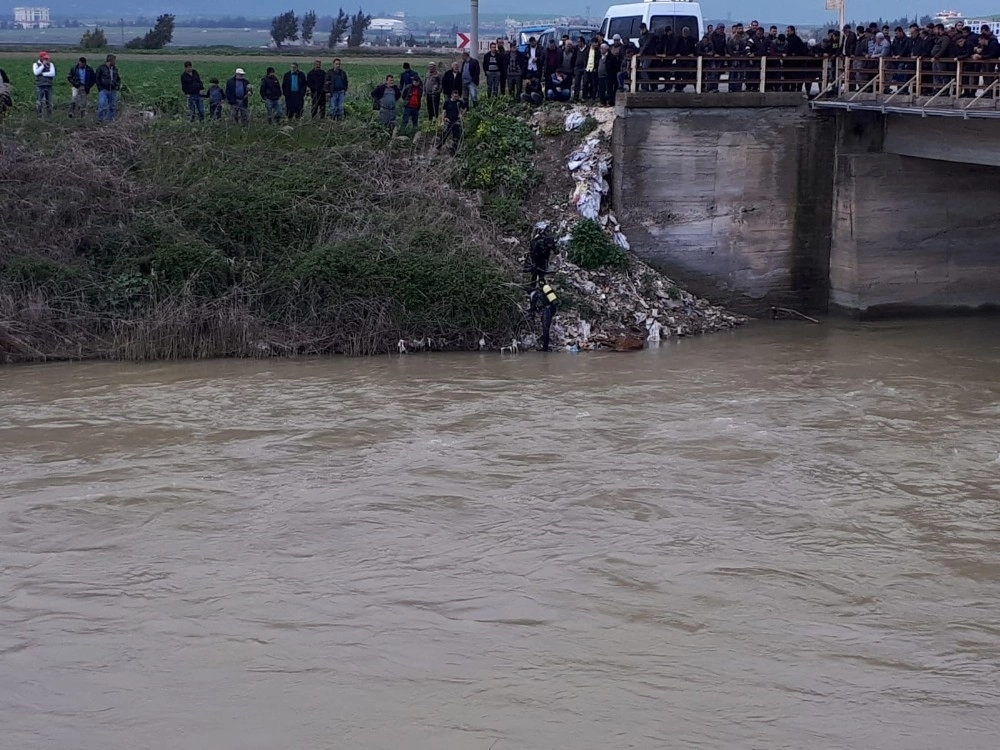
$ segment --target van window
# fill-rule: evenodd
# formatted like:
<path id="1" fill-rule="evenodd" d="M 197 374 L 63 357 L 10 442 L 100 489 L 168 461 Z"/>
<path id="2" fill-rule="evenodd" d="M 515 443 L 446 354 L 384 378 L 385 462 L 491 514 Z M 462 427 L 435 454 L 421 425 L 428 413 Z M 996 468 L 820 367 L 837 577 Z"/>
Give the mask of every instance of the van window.
<path id="1" fill-rule="evenodd" d="M 691 35 L 697 39 L 701 36 L 697 16 L 666 15 L 657 15 L 650 18 L 650 31 L 656 33 L 668 27 L 672 28 L 675 37 L 680 37 L 683 28 L 688 27 Z"/>
<path id="2" fill-rule="evenodd" d="M 640 32 L 639 28 L 643 21 L 642 16 L 636 15 L 637 16 L 617 17 L 611 18 L 607 31 L 604 38 L 612 38 L 616 34 L 620 35 L 624 41 L 633 38 L 638 38 Z"/>
<path id="3" fill-rule="evenodd" d="M 606 38 L 611 38 L 608 35 L 608 19 L 604 19 L 604 20 L 600 29 L 602 35 Z"/>

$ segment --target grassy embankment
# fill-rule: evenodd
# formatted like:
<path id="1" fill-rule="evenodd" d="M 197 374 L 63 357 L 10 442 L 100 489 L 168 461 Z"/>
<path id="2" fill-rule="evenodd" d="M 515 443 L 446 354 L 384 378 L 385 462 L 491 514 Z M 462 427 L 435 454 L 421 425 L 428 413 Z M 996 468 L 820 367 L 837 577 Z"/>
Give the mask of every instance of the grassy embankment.
<path id="1" fill-rule="evenodd" d="M 465 347 L 485 336 L 497 346 L 521 327 L 519 272 L 499 247 L 499 221 L 508 232 L 533 181 L 531 131 L 499 107 L 483 108 L 467 120 L 468 136 L 457 160 L 432 154 L 409 140 L 391 139 L 375 124 L 365 94 L 386 68 L 346 64 L 356 82 L 346 122 L 309 122 L 279 129 L 265 125 L 258 111 L 247 129 L 220 123 L 189 124 L 176 91 L 179 65 L 153 60 L 123 66 L 126 111 L 150 107 L 160 114 L 152 122 L 135 117 L 104 127 L 68 119 L 64 108 L 50 121 L 39 122 L 23 102 L 0 128 L 0 357 L 10 360 L 81 357 L 138 359 L 343 353 L 368 354 L 392 350 L 397 339 L 433 338 L 438 346 Z M 226 75 L 232 64 L 198 63 L 203 78 Z M 24 97 L 22 68 L 0 62 L 15 78 L 17 100 Z M 57 106 L 68 102 L 68 85 L 57 90 Z M 57 58 L 61 81 L 69 61 Z M 264 70 L 248 67 L 252 81 Z"/>

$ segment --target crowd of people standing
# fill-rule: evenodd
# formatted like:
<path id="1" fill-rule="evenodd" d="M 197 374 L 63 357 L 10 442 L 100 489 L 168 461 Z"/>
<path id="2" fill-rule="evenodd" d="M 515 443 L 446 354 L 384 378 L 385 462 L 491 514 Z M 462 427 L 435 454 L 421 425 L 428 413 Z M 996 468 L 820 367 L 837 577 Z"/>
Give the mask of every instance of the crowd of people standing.
<path id="1" fill-rule="evenodd" d="M 80 57 L 76 65 L 71 68 L 66 77 L 71 87 L 70 117 L 83 117 L 88 110 L 92 91 L 97 90 L 97 118 L 99 122 L 115 120 L 118 110 L 118 98 L 122 83 L 116 55 L 108 54 L 104 62 L 96 70 L 89 65 L 86 57 Z M 53 94 L 57 73 L 55 65 L 47 51 L 41 51 L 32 66 L 32 73 L 34 77 L 36 112 L 39 117 L 50 117 L 53 112 Z M 10 83 L 7 73 L 0 68 L 0 115 L 13 104 L 7 87 Z"/>
<path id="2" fill-rule="evenodd" d="M 312 118 L 342 119 L 345 115 L 345 101 L 349 86 L 348 73 L 343 69 L 341 59 L 333 59 L 330 69 L 324 69 L 322 61 L 316 60 L 308 74 L 301 71 L 297 63 L 291 63 L 288 71 L 279 80 L 275 67 L 268 66 L 256 89 L 263 102 L 268 123 L 279 123 L 285 116 L 290 120 L 302 119 L 305 109 L 307 97 Z M 218 78 L 211 78 L 207 87 L 192 62 L 185 62 L 180 79 L 181 90 L 187 101 L 189 117 L 192 122 L 206 120 L 204 102 L 208 102 L 208 119 L 220 120 L 223 116 L 223 104 L 228 105 L 231 119 L 238 124 L 248 124 L 250 103 L 254 88 L 242 67 L 236 68 L 232 77 L 222 84 Z"/>

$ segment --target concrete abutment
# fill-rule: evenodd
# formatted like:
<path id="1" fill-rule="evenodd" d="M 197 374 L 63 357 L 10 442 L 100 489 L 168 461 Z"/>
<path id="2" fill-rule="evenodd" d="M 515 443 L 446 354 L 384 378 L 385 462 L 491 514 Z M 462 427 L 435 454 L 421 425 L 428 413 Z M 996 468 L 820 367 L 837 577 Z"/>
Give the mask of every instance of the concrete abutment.
<path id="1" fill-rule="evenodd" d="M 718 94 L 698 95 L 620 95 L 613 139 L 615 163 L 611 201 L 635 253 L 700 294 L 746 312 L 761 313 L 771 305 L 788 305 L 807 311 L 836 310 L 859 316 L 946 312 L 1000 306 L 1000 123 L 943 119 L 929 126 L 917 116 L 860 111 L 817 111 L 796 95 Z M 932 134 L 940 140 L 937 148 L 926 141 Z"/>

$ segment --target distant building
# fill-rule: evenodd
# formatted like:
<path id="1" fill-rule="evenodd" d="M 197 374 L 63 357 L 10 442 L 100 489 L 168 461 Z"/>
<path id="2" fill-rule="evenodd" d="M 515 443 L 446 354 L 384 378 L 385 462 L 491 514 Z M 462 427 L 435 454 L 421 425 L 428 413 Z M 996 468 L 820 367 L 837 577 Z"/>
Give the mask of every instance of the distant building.
<path id="1" fill-rule="evenodd" d="M 405 17 L 401 18 L 399 13 L 395 17 L 383 18 L 373 18 L 367 30 L 368 33 L 378 35 L 404 35 L 407 31 Z"/>
<path id="2" fill-rule="evenodd" d="M 50 27 L 50 9 L 47 7 L 14 7 L 14 26 L 25 29 L 42 29 Z"/>

